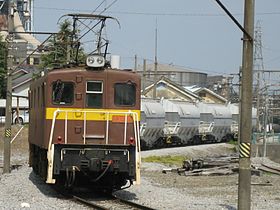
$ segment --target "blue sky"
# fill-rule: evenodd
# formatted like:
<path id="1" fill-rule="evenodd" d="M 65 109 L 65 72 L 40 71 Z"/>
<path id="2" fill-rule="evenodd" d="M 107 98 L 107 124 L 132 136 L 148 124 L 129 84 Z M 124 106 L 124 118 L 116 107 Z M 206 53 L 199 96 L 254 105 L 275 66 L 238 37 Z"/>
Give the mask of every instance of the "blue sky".
<path id="1" fill-rule="evenodd" d="M 108 37 L 111 41 L 109 51 L 113 54 L 117 54 L 121 55 L 123 67 L 128 67 L 133 68 L 133 58 L 136 53 L 140 65 L 143 58 L 154 60 L 155 32 L 156 21 L 158 28 L 158 61 L 161 63 L 172 64 L 182 66 L 211 74 L 224 74 L 237 73 L 242 60 L 242 33 L 217 4 L 215 0 L 128 0 L 118 0 L 103 14 L 116 17 L 119 21 L 121 25 L 120 30 L 116 23 L 108 23 L 107 31 Z M 256 0 L 255 14 L 255 23 L 261 20 L 264 65 L 266 69 L 280 69 L 280 0 Z M 57 21 L 60 16 L 67 13 L 88 13 L 93 11 L 104 0 L 82 0 L 78 1 L 70 0 L 60 0 L 56 1 L 52 0 L 34 0 L 34 29 L 37 31 L 57 31 Z M 231 12 L 243 26 L 243 14 L 244 0 L 220 0 Z M 99 11 L 110 5 L 115 0 L 108 0 L 97 10 Z"/>

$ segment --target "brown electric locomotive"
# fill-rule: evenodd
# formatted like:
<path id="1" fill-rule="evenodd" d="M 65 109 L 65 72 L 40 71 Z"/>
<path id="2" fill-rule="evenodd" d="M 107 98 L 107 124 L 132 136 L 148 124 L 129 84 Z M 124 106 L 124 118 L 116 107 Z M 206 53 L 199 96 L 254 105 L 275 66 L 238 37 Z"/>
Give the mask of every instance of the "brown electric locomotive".
<path id="1" fill-rule="evenodd" d="M 114 69 L 106 66 L 105 56 L 101 54 L 93 54 L 87 57 L 87 67 L 78 67 L 55 69 L 34 81 L 30 88 L 30 119 L 29 132 L 30 154 L 30 163 L 35 173 L 40 175 L 48 184 L 63 183 L 69 188 L 76 183 L 85 183 L 93 186 L 111 190 L 120 189 L 128 183 L 140 183 L 140 145 L 139 132 L 140 110 L 140 77 L 133 71 Z"/>

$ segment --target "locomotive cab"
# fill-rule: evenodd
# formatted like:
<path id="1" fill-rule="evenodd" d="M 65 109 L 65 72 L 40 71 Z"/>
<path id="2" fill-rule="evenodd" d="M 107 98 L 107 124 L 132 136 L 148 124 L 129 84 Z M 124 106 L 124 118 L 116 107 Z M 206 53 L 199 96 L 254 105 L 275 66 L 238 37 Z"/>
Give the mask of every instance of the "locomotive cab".
<path id="1" fill-rule="evenodd" d="M 30 164 L 35 172 L 43 178 L 48 184 L 63 183 L 67 188 L 76 184 L 84 184 L 109 190 L 120 189 L 128 183 L 140 182 L 140 137 L 139 133 L 140 111 L 140 76 L 134 72 L 111 68 L 106 58 L 109 41 L 102 36 L 102 31 L 105 26 L 106 19 L 112 19 L 117 20 L 112 17 L 92 14 L 68 14 L 73 20 L 72 33 L 67 37 L 71 42 L 66 50 L 69 54 L 65 57 L 67 63 L 55 69 L 49 71 L 43 76 L 34 80 L 30 87 L 30 121 L 29 132 L 30 154 Z M 87 32 L 79 37 L 78 23 L 78 19 L 82 20 L 89 19 L 97 24 L 90 28 L 96 36 L 96 48 L 86 59 L 87 66 L 80 66 L 78 61 L 80 42 Z"/>
<path id="2" fill-rule="evenodd" d="M 127 183 L 135 181 L 139 184 L 140 172 L 140 143 L 139 132 L 140 110 L 140 78 L 135 72 L 108 68 L 104 67 L 105 59 L 101 56 L 94 55 L 87 58 L 88 68 L 79 67 L 53 70 L 43 77 L 35 81 L 30 87 L 30 116 L 31 120 L 29 136 L 30 148 L 30 164 L 36 173 L 42 176 L 49 183 L 63 182 L 66 186 L 70 187 L 76 182 L 83 183 L 86 179 L 86 184 L 90 183 L 95 187 L 111 189 L 119 189 Z"/>

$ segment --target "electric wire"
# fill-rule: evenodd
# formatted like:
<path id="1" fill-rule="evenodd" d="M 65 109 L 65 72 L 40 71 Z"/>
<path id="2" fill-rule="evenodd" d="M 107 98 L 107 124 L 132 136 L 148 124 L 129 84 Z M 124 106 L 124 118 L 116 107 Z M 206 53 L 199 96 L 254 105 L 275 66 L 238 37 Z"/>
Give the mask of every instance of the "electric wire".
<path id="1" fill-rule="evenodd" d="M 102 6 L 102 4 L 106 2 L 106 0 L 103 0 L 92 12 L 91 10 L 91 14 L 92 14 L 97 11 L 98 8 Z M 86 21 L 86 20 L 87 19 L 83 20 L 81 24 L 85 25 L 87 25 L 83 23 Z M 85 26 L 82 30 L 81 28 L 81 32 L 84 31 L 86 27 Z M 76 9 L 76 11 L 77 11 L 77 10 Z M 91 22 L 90 21 L 90 23 L 91 23 Z M 79 27 L 79 26 L 78 25 L 78 27 Z"/>
<path id="2" fill-rule="evenodd" d="M 152 12 L 145 12 L 127 11 L 110 11 L 109 14 L 115 14 L 134 15 L 153 16 L 185 16 L 204 17 L 223 17 L 227 15 L 220 13 L 214 14 L 216 13 L 166 13 L 158 12 L 160 13 Z M 64 11 L 68 11 L 77 12 L 77 11 L 81 12 L 93 12 L 90 10 L 73 9 L 67 8 L 63 8 L 43 7 L 34 7 L 35 9 L 48 10 Z M 257 11 L 256 16 L 279 15 L 280 15 L 280 11 L 278 12 L 258 12 Z M 234 16 L 242 16 L 245 14 L 241 13 L 233 13 Z M 99 12 L 104 13 L 105 8 L 104 10 L 100 11 L 94 10 L 94 12 Z M 106 10 L 110 7 L 113 5 L 109 5 Z M 114 0 L 116 1 L 118 0 Z"/>
<path id="3" fill-rule="evenodd" d="M 85 28 L 81 29 L 80 33 L 82 33 L 85 29 L 89 28 L 93 28 L 95 27 L 90 27 L 91 23 L 92 25 L 93 20 L 89 20 L 91 21 L 87 24 L 85 24 L 85 21 L 87 20 L 82 21 L 84 22 L 79 22 L 85 26 L 83 27 Z M 103 13 L 115 4 L 118 0 L 115 0 L 112 2 L 107 6 L 100 12 L 97 14 L 100 15 Z M 92 14 L 97 11 L 97 10 L 102 4 L 106 2 L 106 0 L 103 0 L 98 6 L 96 9 L 91 12 L 91 14 Z M 103 40 L 107 40 L 105 39 L 102 37 Z M 97 33 L 93 31 L 95 34 Z M 87 33 L 90 31 L 85 32 Z M 86 35 L 81 36 L 83 37 Z"/>

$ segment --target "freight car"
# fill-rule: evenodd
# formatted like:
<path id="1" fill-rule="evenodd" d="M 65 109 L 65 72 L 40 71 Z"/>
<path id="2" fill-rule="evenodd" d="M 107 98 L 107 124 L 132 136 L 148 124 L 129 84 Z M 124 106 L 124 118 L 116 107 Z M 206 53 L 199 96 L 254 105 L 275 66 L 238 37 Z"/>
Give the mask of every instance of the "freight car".
<path id="1" fill-rule="evenodd" d="M 140 124 L 141 124 L 140 128 L 141 148 L 144 149 L 155 147 L 159 139 L 162 139 L 163 135 L 163 128 L 165 124 L 165 112 L 162 106 L 159 101 L 160 100 L 156 100 L 145 98 L 141 98 L 141 120 Z"/>
<path id="2" fill-rule="evenodd" d="M 216 142 L 227 141 L 226 137 L 229 132 L 230 134 L 230 129 L 232 122 L 232 117 L 231 112 L 228 106 L 227 105 L 219 104 L 211 104 L 201 103 L 199 104 L 200 114 L 200 121 L 201 119 L 199 136 L 201 140 L 201 141 L 210 142 Z M 203 128 L 201 127 L 205 127 L 207 128 L 205 133 L 202 132 Z"/>
<path id="3" fill-rule="evenodd" d="M 146 99 L 141 101 L 141 107 L 149 107 L 152 109 L 151 103 L 153 103 L 153 107 L 157 107 L 156 110 L 160 110 L 161 116 L 157 118 L 155 114 L 152 120 L 161 124 L 157 126 L 157 133 L 162 135 L 160 136 L 154 136 L 152 141 L 144 136 L 141 136 L 141 144 L 145 146 L 143 149 L 160 148 L 174 146 L 178 146 L 195 144 L 210 143 L 226 142 L 230 140 L 237 140 L 238 134 L 239 110 L 238 106 L 234 104 L 213 104 L 200 102 L 192 103 L 184 101 L 164 99 L 158 100 Z M 252 118 L 253 130 L 256 123 L 256 110 L 252 109 Z M 141 127 L 144 124 L 149 124 L 151 119 L 146 117 L 141 119 Z M 163 124 L 163 116 L 165 122 Z M 152 125 L 150 129 L 154 128 Z M 146 104 L 148 100 L 149 104 Z"/>
<path id="4" fill-rule="evenodd" d="M 197 133 L 198 135 L 198 129 L 200 121 L 200 115 L 199 108 L 196 103 L 192 103 L 184 101 L 172 100 L 168 100 L 164 99 L 166 100 L 162 100 L 162 104 L 164 108 L 164 109 L 168 115 L 166 119 L 168 123 L 166 124 L 175 124 L 178 131 L 176 132 L 177 136 L 177 138 L 173 135 L 170 141 L 180 145 L 185 145 L 192 144 L 191 140 Z"/>
<path id="5" fill-rule="evenodd" d="M 87 66 L 70 66 L 52 70 L 43 76 L 33 81 L 30 87 L 30 120 L 29 129 L 30 163 L 35 173 L 39 175 L 49 184 L 63 184 L 68 187 L 85 184 L 97 188 L 108 190 L 120 189 L 128 183 L 133 184 L 133 182 L 140 183 L 140 140 L 139 136 L 140 108 L 140 76 L 131 71 L 111 68 L 105 59 L 107 51 L 103 53 L 95 53 L 87 57 Z M 104 24 L 105 20 L 110 17 L 96 15 L 89 15 L 85 17 L 96 19 Z M 74 17 L 79 19 L 79 14 Z"/>

